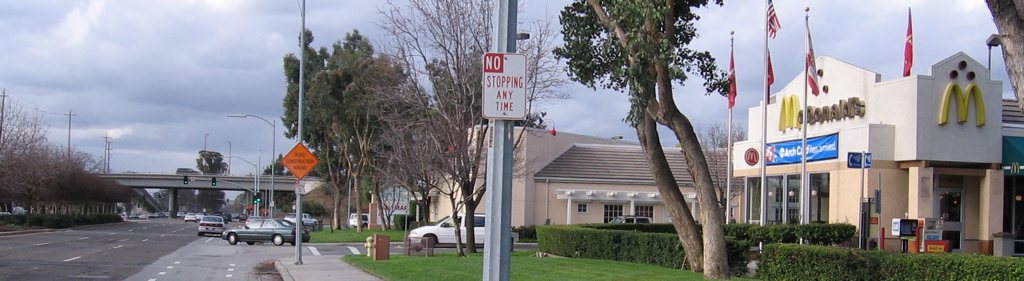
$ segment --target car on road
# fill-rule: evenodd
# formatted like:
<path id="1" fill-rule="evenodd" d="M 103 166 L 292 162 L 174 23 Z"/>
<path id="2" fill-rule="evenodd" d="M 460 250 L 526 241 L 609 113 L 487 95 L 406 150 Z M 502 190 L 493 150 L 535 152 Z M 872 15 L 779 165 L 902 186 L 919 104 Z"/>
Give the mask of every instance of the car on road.
<path id="1" fill-rule="evenodd" d="M 199 220 L 195 213 L 186 213 L 183 218 L 185 222 L 198 222 Z"/>
<path id="2" fill-rule="evenodd" d="M 198 171 L 190 168 L 177 168 L 175 173 L 178 174 L 200 174 L 202 173 Z"/>
<path id="3" fill-rule="evenodd" d="M 608 223 L 652 223 L 653 220 L 649 217 L 641 216 L 620 216 L 615 218 L 611 221 Z"/>
<path id="4" fill-rule="evenodd" d="M 227 240 L 230 245 L 235 245 L 239 242 L 244 242 L 249 245 L 253 245 L 257 242 L 271 242 L 275 245 L 280 246 L 287 242 L 288 243 L 294 245 L 296 234 L 296 228 L 294 223 L 281 219 L 259 219 L 239 228 L 225 230 L 222 234 L 222 239 Z M 309 232 L 301 228 L 301 236 L 302 242 L 307 242 L 311 239 Z"/>
<path id="5" fill-rule="evenodd" d="M 226 224 L 222 217 L 216 216 L 205 216 L 199 221 L 198 228 L 198 236 L 204 236 L 207 234 L 216 234 L 220 235 L 224 232 Z"/>
<path id="6" fill-rule="evenodd" d="M 317 220 L 313 218 L 310 214 L 306 213 L 302 213 L 302 219 L 301 217 L 303 227 L 311 227 L 315 229 L 317 228 L 319 224 Z M 289 213 L 285 215 L 284 220 L 286 220 L 295 223 L 295 217 L 296 217 L 295 213 Z"/>
<path id="7" fill-rule="evenodd" d="M 455 236 L 456 222 L 451 216 L 447 216 L 438 221 L 412 230 L 408 236 L 412 238 L 420 237 L 429 239 L 431 246 L 439 244 L 455 244 L 456 240 Z M 484 214 L 474 214 L 474 221 L 475 243 L 482 244 L 487 239 L 485 231 L 486 218 Z M 465 219 L 463 223 L 459 224 L 460 234 L 462 241 L 466 241 L 466 234 Z M 458 218 L 463 219 L 462 214 Z"/>

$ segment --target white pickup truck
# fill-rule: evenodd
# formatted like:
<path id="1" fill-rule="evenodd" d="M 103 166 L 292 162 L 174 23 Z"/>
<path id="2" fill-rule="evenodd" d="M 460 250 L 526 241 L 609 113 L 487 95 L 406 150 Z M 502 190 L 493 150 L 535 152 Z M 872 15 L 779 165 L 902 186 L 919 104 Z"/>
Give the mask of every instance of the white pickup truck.
<path id="1" fill-rule="evenodd" d="M 313 218 L 310 214 L 306 213 L 302 213 L 302 226 L 307 227 L 318 228 L 319 224 L 317 220 Z M 295 223 L 295 213 L 289 213 L 285 215 L 284 220 Z"/>

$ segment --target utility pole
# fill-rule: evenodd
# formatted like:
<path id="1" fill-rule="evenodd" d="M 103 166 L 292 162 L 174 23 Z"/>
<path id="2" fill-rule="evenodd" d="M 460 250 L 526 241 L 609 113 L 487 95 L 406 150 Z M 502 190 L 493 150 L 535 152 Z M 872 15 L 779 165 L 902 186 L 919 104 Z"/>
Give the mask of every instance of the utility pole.
<path id="1" fill-rule="evenodd" d="M 306 45 L 305 30 L 305 19 L 306 1 L 302 0 L 300 11 L 301 17 L 300 46 L 299 83 L 297 107 L 298 107 L 298 114 L 297 119 L 298 123 L 297 130 L 298 144 L 303 143 L 303 121 L 304 77 L 305 43 Z M 302 193 L 296 191 L 296 222 L 295 226 L 297 235 L 295 235 L 295 265 L 303 265 L 302 259 L 301 244 L 302 223 L 302 210 L 301 206 L 302 200 Z M 301 182 L 298 180 L 296 186 Z"/>
<path id="2" fill-rule="evenodd" d="M 6 89 L 3 89 L 2 94 L 0 94 L 0 149 L 3 149 L 3 145 L 4 139 L 3 135 L 4 129 L 4 125 L 3 127 L 5 117 L 4 112 L 5 112 L 6 94 Z"/>
<path id="3" fill-rule="evenodd" d="M 108 133 L 105 133 L 105 136 L 101 138 L 105 139 L 104 156 L 104 167 L 105 165 L 104 172 L 106 173 L 110 173 L 110 149 L 111 151 L 110 145 L 111 143 L 110 138 Z"/>
<path id="4" fill-rule="evenodd" d="M 68 136 L 67 147 L 68 161 L 71 161 L 71 132 L 72 120 L 71 118 L 77 114 L 73 114 L 71 110 L 69 110 L 69 113 L 63 115 L 69 116 L 68 117 Z"/>

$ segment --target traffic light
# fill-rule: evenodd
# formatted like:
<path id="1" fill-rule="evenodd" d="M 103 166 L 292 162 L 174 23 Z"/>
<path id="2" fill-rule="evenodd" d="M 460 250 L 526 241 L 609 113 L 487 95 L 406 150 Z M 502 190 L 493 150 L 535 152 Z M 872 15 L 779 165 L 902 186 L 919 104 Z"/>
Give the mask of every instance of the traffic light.
<path id="1" fill-rule="evenodd" d="M 253 202 L 255 204 L 257 204 L 261 202 L 261 199 L 259 194 L 256 194 Z"/>
<path id="2" fill-rule="evenodd" d="M 183 179 L 183 184 L 187 184 L 185 185 L 189 184 L 189 178 L 188 176 L 184 176 Z"/>
<path id="3" fill-rule="evenodd" d="M 211 186 L 217 186 L 217 179 L 216 177 L 212 177 Z"/>

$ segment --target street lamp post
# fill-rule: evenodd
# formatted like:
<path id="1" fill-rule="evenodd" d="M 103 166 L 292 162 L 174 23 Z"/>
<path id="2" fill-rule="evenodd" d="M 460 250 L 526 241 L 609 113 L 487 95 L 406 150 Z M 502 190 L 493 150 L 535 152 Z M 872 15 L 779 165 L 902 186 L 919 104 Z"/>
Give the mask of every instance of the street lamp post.
<path id="1" fill-rule="evenodd" d="M 231 174 L 230 170 L 232 165 L 231 163 L 232 147 L 232 143 L 229 139 L 229 141 L 227 141 L 229 145 L 229 155 L 228 160 L 229 158 L 229 164 L 227 174 L 229 175 Z"/>
<path id="2" fill-rule="evenodd" d="M 229 156 L 229 159 L 234 158 L 238 158 L 244 162 L 253 166 L 255 171 L 254 174 L 254 195 L 260 191 L 259 184 L 259 177 L 260 179 L 259 170 L 259 166 L 258 164 L 254 164 L 251 162 L 241 157 L 233 156 Z M 254 204 L 254 215 L 258 215 L 259 206 Z"/>
<path id="3" fill-rule="evenodd" d="M 269 194 L 269 201 L 270 205 L 269 216 L 273 218 L 274 210 L 274 197 L 276 165 L 277 160 L 276 149 L 276 120 L 271 121 L 264 118 L 256 115 L 244 114 L 230 114 L 226 116 L 229 117 L 243 118 L 252 117 L 257 118 L 265 122 L 272 127 L 272 148 L 270 184 L 271 186 Z"/>
<path id="4" fill-rule="evenodd" d="M 209 135 L 207 132 L 204 136 L 204 151 L 207 150 L 207 138 Z"/>

